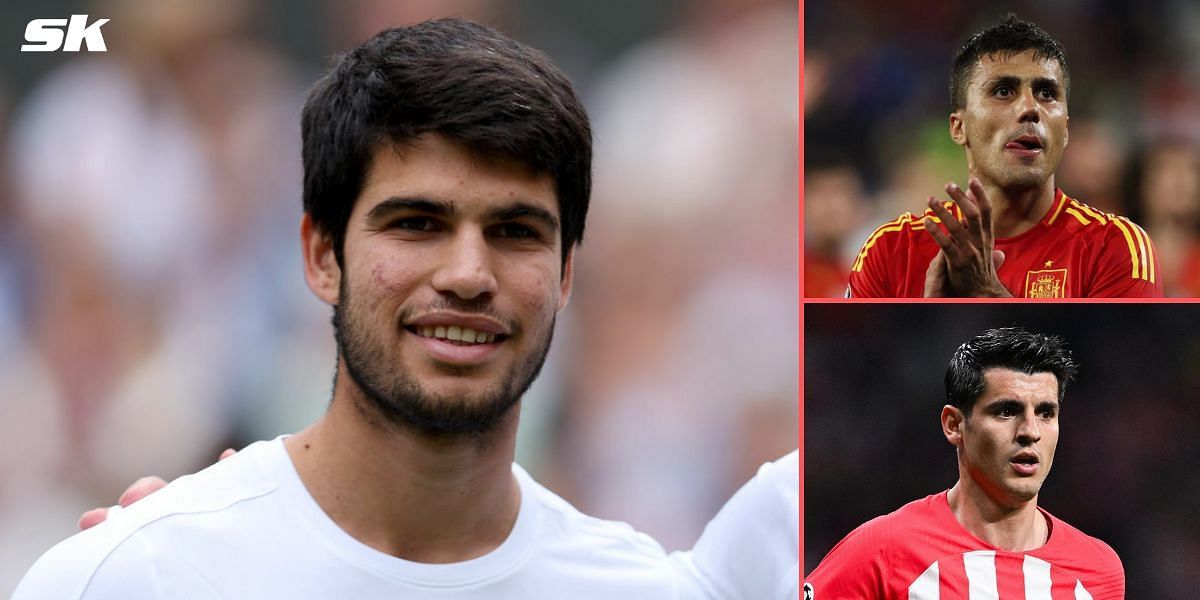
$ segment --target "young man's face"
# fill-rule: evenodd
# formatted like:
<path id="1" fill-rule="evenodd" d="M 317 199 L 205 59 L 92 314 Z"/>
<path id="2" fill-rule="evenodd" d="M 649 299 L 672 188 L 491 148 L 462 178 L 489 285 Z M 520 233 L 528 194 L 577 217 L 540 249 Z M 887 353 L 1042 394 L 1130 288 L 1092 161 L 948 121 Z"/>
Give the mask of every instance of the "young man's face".
<path id="1" fill-rule="evenodd" d="M 1058 380 L 1052 373 L 1044 372 L 1031 375 L 1005 368 L 991 368 L 984 371 L 986 389 L 960 424 L 958 444 L 960 471 L 1001 506 L 1015 506 L 1035 498 L 1051 468 L 1059 434 Z"/>
<path id="2" fill-rule="evenodd" d="M 344 243 L 344 269 L 340 276 L 336 315 L 339 350 L 351 377 L 386 416 L 432 432 L 457 433 L 486 431 L 516 403 L 540 370 L 551 340 L 556 313 L 564 307 L 571 287 L 571 259 L 563 272 L 556 195 L 552 178 L 536 176 L 517 166 L 484 163 L 442 136 L 426 135 L 397 152 L 390 144 L 377 147 L 363 189 L 350 216 Z"/>
<path id="3" fill-rule="evenodd" d="M 1035 59 L 1033 50 L 1029 50 L 1012 56 L 986 55 L 981 58 L 967 85 L 965 106 L 951 115 L 951 136 L 966 152 L 969 170 L 984 181 L 1006 189 L 1030 189 L 1043 185 L 1056 171 L 1068 141 L 1068 112 L 1062 71 L 1057 61 Z"/>

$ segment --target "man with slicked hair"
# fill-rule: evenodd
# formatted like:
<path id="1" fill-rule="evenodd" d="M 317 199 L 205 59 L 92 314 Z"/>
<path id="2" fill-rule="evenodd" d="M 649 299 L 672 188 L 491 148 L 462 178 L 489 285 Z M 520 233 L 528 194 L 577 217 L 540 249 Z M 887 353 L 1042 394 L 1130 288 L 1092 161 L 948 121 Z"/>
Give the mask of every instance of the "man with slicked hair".
<path id="1" fill-rule="evenodd" d="M 955 450 L 959 479 L 950 489 L 913 502 L 858 527 L 837 544 L 807 577 L 804 589 L 807 600 L 841 599 L 934 600 L 942 598 L 1124 599 L 1125 582 L 1121 560 L 1109 546 L 1057 518 L 1038 505 L 1038 493 L 1050 471 L 1060 433 L 1060 410 L 1067 387 L 1076 375 L 1077 365 L 1062 339 L 1013 327 L 988 330 L 963 343 L 952 356 L 945 375 L 947 402 L 940 411 L 941 432 Z"/>

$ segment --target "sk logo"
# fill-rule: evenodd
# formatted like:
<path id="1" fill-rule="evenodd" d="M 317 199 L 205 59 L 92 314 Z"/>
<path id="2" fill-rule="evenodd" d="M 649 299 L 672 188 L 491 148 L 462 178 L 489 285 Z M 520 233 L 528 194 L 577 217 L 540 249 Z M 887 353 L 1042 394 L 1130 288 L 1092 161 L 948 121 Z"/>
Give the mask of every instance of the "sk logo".
<path id="1" fill-rule="evenodd" d="M 21 52 L 51 52 L 61 49 L 66 52 L 75 52 L 80 51 L 81 45 L 85 44 L 89 52 L 106 52 L 106 45 L 100 28 L 110 19 L 100 19 L 90 25 L 87 24 L 88 15 L 72 15 L 69 21 L 65 19 L 35 19 L 29 22 L 25 31 L 25 42 L 31 42 L 21 46 Z M 62 27 L 66 27 L 65 42 Z"/>

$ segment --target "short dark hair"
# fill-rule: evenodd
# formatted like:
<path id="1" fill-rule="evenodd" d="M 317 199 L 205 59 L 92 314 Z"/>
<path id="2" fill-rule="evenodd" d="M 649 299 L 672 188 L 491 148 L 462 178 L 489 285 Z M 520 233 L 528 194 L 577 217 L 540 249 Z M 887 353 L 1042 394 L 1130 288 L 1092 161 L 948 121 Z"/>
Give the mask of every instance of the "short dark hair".
<path id="1" fill-rule="evenodd" d="M 373 150 L 387 142 L 398 148 L 429 132 L 443 135 L 484 161 L 523 166 L 536 175 L 549 175 L 554 180 L 559 212 L 563 259 L 582 238 L 591 189 L 592 138 L 588 117 L 567 76 L 543 53 L 515 41 L 492 29 L 460 19 L 442 19 L 384 31 L 341 56 L 309 93 L 302 112 L 303 207 L 318 230 L 331 238 L 338 264 L 343 266 L 343 248 L 348 220 L 369 168 Z"/>
<path id="2" fill-rule="evenodd" d="M 975 402 L 985 391 L 984 371 L 989 368 L 1004 368 L 1029 374 L 1049 372 L 1056 377 L 1058 384 L 1058 401 L 1062 401 L 1066 390 L 1077 374 L 1078 366 L 1064 340 L 1057 336 L 1029 332 L 1021 327 L 1007 327 L 986 330 L 959 346 L 951 358 L 945 374 L 945 384 L 948 403 L 959 409 L 965 414 L 969 414 Z"/>
<path id="3" fill-rule="evenodd" d="M 1063 77 L 1064 100 L 1069 97 L 1070 77 L 1063 46 L 1045 31 L 1033 23 L 1020 20 L 1010 12 L 1003 21 L 971 36 L 955 56 L 950 85 L 952 111 L 960 110 L 966 106 L 967 86 L 982 57 L 996 55 L 1006 58 L 1033 49 L 1035 58 L 1041 60 L 1055 60 L 1060 66 Z"/>

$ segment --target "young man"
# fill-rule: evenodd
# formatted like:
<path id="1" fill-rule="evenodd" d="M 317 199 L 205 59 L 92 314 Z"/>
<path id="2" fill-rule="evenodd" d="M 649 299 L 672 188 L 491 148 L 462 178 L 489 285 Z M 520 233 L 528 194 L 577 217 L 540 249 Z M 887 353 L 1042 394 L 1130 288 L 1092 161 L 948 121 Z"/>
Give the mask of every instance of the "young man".
<path id="1" fill-rule="evenodd" d="M 1125 574 L 1119 558 L 1110 547 L 1060 520 L 1038 506 L 1038 493 L 1052 466 L 1059 435 L 1059 410 L 1068 385 L 1078 369 L 1062 339 L 1013 328 L 987 330 L 957 348 L 944 375 L 948 401 L 940 415 L 943 435 L 956 450 L 959 479 L 949 490 L 918 500 L 860 526 L 836 545 L 806 579 L 805 596 L 816 600 L 840 598 L 929 600 L 940 598 L 1123 599 Z"/>
<path id="2" fill-rule="evenodd" d="M 521 598 L 667 599 L 693 597 L 673 563 L 655 542 L 624 525 L 585 517 L 512 464 L 521 397 L 539 372 L 551 340 L 556 315 L 566 304 L 572 285 L 573 253 L 582 236 L 590 189 L 591 138 L 587 116 L 565 76 L 543 55 L 484 27 L 457 20 L 441 20 L 383 32 L 342 57 L 312 91 L 303 110 L 304 213 L 301 224 L 305 277 L 312 292 L 332 306 L 338 357 L 332 402 L 322 419 L 296 434 L 258 443 L 197 474 L 187 476 L 53 548 L 36 563 L 16 590 L 15 598 Z"/>
<path id="3" fill-rule="evenodd" d="M 1061 44 L 1038 27 L 1010 16 L 1006 21 L 974 35 L 956 55 L 951 80 L 950 136 L 965 152 L 969 175 L 967 190 L 951 182 L 945 186 L 953 204 L 929 198 L 927 210 L 919 217 L 908 213 L 879 227 L 867 238 L 851 268 L 847 297 L 1161 297 L 1163 288 L 1158 271 L 1158 258 L 1148 234 L 1128 219 L 1091 208 L 1056 188 L 1054 175 L 1068 141 L 1069 72 Z"/>

